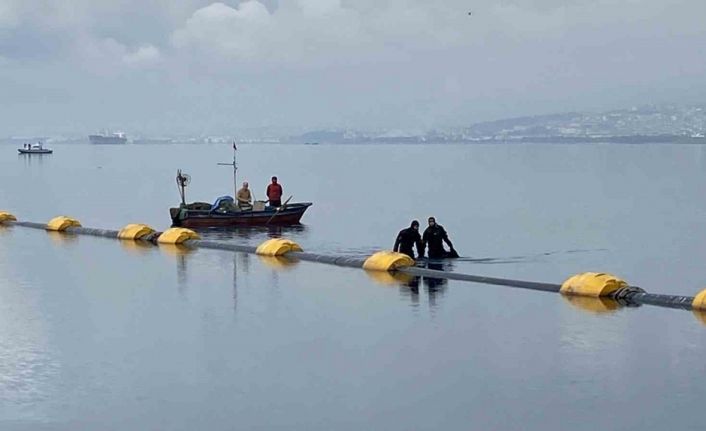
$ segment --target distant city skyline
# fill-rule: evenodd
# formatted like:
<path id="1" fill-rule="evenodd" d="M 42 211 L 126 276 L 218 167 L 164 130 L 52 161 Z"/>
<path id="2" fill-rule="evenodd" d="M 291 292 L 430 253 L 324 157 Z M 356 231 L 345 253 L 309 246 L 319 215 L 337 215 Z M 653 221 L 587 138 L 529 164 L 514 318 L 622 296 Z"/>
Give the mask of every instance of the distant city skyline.
<path id="1" fill-rule="evenodd" d="M 609 138 L 609 142 L 683 142 L 683 138 L 695 138 L 698 143 L 706 136 L 706 105 L 679 106 L 671 105 L 658 106 L 647 105 L 625 109 L 599 112 L 570 112 L 508 118 L 456 127 L 422 130 L 386 128 L 364 129 L 342 128 L 307 129 L 285 128 L 269 128 L 243 129 L 223 134 L 213 133 L 197 134 L 143 134 L 138 132 L 128 133 L 128 141 L 135 144 L 160 144 L 180 142 L 211 143 L 229 143 L 235 140 L 242 142 L 301 143 L 425 142 L 499 141 L 560 142 L 591 141 Z M 40 134 L 21 136 L 0 136 L 0 141 L 25 141 L 29 139 L 74 142 L 88 142 L 84 133 L 63 135 Z"/>
<path id="2" fill-rule="evenodd" d="M 387 129 L 409 131 L 459 127 L 490 120 L 574 111 L 595 112 L 651 104 L 697 104 L 706 99 L 706 28 L 703 24 L 706 2 L 695 0 L 667 3 L 657 0 L 564 0 L 478 0 L 471 4 L 457 0 L 436 3 L 423 1 L 261 0 L 215 2 L 207 0 L 127 0 L 46 2 L 42 0 L 3 0 L 0 9 L 0 136 L 39 134 L 88 134 L 104 128 L 154 136 L 224 134 L 239 130 Z"/>

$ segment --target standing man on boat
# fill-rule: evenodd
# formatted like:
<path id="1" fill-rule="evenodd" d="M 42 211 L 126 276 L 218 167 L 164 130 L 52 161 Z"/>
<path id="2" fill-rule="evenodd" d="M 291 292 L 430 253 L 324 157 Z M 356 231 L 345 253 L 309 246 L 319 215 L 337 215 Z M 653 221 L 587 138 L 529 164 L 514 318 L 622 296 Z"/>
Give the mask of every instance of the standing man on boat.
<path id="1" fill-rule="evenodd" d="M 419 222 L 414 219 L 411 223 L 409 228 L 404 229 L 399 232 L 394 244 L 393 251 L 403 253 L 414 259 L 413 247 L 416 245 L 419 260 L 424 257 L 424 246 L 419 231 Z"/>
<path id="2" fill-rule="evenodd" d="M 449 239 L 445 230 L 442 226 L 437 224 L 434 217 L 428 217 L 428 226 L 424 231 L 422 239 L 424 247 L 428 247 L 428 257 L 431 259 L 438 259 L 450 257 L 458 257 L 458 255 Z M 443 241 L 449 246 L 450 251 L 446 251 L 443 246 Z"/>
<path id="3" fill-rule="evenodd" d="M 241 210 L 247 210 L 252 209 L 252 197 L 248 182 L 243 182 L 241 190 L 240 188 L 236 194 L 236 198 L 238 206 Z"/>
<path id="4" fill-rule="evenodd" d="M 278 182 L 276 175 L 271 178 L 272 183 L 267 186 L 266 195 L 269 201 L 270 206 L 277 207 L 281 207 L 281 199 L 283 192 L 282 186 Z"/>

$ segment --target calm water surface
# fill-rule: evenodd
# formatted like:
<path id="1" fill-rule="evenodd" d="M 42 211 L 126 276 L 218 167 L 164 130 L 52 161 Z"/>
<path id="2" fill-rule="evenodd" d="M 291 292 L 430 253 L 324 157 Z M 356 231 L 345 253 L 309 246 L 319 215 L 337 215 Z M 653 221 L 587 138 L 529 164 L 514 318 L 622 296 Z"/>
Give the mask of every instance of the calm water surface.
<path id="1" fill-rule="evenodd" d="M 706 328 L 693 313 L 649 307 L 614 309 L 570 302 L 558 295 L 474 284 L 423 280 L 417 288 L 374 280 L 363 271 L 303 262 L 289 264 L 236 253 L 128 246 L 108 239 L 58 236 L 21 228 L 0 228 L 0 424 L 2 429 L 508 429 L 701 429 Z M 329 146 L 239 145 L 240 180 L 248 180 L 260 199 L 270 176 L 277 175 L 293 200 L 314 202 L 298 228 L 203 232 L 207 237 L 250 244 L 281 234 L 296 240 L 308 251 L 341 254 L 363 254 L 392 246 L 397 231 L 414 219 L 435 215 L 466 259 L 453 262 L 450 270 L 555 283 L 584 270 L 612 272 L 652 292 L 692 295 L 706 286 L 706 199 L 706 146 L 538 145 L 429 145 L 405 146 Z M 231 158 L 229 145 L 88 146 L 52 145 L 56 153 L 47 157 L 19 157 L 12 146 L 1 145 L 0 206 L 25 220 L 42 222 L 62 213 L 76 217 L 86 226 L 116 229 L 130 222 L 144 222 L 162 230 L 169 225 L 168 207 L 177 203 L 176 167 L 193 175 L 187 199 L 208 201 L 233 191 L 229 168 L 215 165 Z"/>

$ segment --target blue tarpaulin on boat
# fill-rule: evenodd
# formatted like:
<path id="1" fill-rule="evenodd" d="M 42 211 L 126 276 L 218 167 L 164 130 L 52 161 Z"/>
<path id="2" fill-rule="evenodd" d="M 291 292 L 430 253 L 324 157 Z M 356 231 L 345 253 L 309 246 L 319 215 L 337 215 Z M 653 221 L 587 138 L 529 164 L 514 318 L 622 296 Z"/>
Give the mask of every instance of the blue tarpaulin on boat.
<path id="1" fill-rule="evenodd" d="M 215 210 L 221 206 L 222 202 L 227 202 L 231 204 L 235 203 L 234 202 L 234 198 L 230 196 L 222 196 L 217 198 L 211 208 L 211 211 Z"/>

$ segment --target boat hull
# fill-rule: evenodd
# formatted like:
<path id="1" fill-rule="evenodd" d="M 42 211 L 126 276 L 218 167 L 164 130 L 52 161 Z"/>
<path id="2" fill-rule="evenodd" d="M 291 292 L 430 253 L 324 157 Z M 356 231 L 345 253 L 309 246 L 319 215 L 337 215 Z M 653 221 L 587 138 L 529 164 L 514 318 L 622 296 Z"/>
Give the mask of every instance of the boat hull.
<path id="1" fill-rule="evenodd" d="M 19 154 L 52 154 L 53 150 L 48 149 L 36 150 L 18 149 Z"/>
<path id="2" fill-rule="evenodd" d="M 288 205 L 285 209 L 278 212 L 273 208 L 262 211 L 245 211 L 233 213 L 221 213 L 203 210 L 192 210 L 176 208 L 171 208 L 170 211 L 173 226 L 192 228 L 219 227 L 252 226 L 279 225 L 294 225 L 299 224 L 302 217 L 308 207 L 312 205 L 311 203 L 298 203 Z"/>

